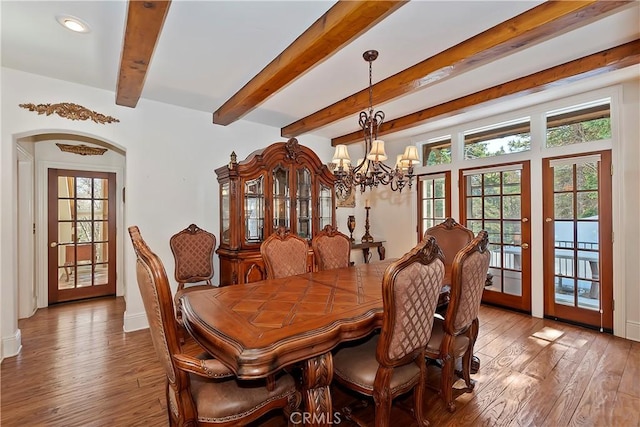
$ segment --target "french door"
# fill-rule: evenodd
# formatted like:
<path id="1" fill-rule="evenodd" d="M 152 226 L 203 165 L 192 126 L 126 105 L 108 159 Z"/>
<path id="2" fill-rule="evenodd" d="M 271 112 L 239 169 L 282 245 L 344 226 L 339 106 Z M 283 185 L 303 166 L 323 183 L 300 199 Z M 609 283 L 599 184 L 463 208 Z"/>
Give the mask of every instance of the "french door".
<path id="1" fill-rule="evenodd" d="M 490 275 L 483 293 L 482 301 L 526 312 L 531 312 L 531 288 L 530 269 L 531 259 L 529 246 L 530 238 L 530 184 L 529 161 L 460 171 L 461 222 L 477 234 L 481 230 L 487 230 L 489 237 L 489 247 L 491 251 Z"/>
<path id="2" fill-rule="evenodd" d="M 116 213 L 115 209 L 116 185 L 115 173 L 107 173 L 69 170 L 49 169 L 48 176 L 48 304 L 116 294 Z"/>
<path id="3" fill-rule="evenodd" d="M 543 159 L 544 227 L 544 316 L 583 324 L 609 331 L 613 330 L 613 302 L 611 190 L 611 151 L 602 151 L 583 155 Z"/>

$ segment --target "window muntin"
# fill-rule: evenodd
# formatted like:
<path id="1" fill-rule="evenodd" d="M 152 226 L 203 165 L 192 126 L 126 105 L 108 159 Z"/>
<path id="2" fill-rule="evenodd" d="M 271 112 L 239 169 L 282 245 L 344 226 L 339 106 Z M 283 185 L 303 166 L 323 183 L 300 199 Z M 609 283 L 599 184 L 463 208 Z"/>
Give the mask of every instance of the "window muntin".
<path id="1" fill-rule="evenodd" d="M 464 133 L 464 159 L 467 160 L 479 158 L 490 157 L 506 154 L 526 151 L 530 150 L 531 141 L 530 120 L 528 117 L 512 121 L 481 128 L 473 129 Z"/>
<path id="2" fill-rule="evenodd" d="M 578 105 L 548 112 L 546 116 L 546 148 L 556 147 L 571 145 L 585 142 L 602 140 L 611 138 L 610 101 L 611 99 L 608 98 Z"/>

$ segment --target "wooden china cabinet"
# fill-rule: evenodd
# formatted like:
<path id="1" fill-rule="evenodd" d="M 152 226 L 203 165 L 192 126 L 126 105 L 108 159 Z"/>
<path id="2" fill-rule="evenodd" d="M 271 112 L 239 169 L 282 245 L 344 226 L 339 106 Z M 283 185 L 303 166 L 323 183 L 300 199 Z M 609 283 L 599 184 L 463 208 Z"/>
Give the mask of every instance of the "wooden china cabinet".
<path id="1" fill-rule="evenodd" d="M 231 154 L 231 163 L 215 170 L 220 188 L 220 245 L 216 252 L 220 261 L 220 285 L 254 282 L 266 278 L 266 270 L 260 254 L 260 244 L 279 226 L 285 226 L 302 238 L 309 240 L 327 224 L 335 226 L 334 176 L 312 150 L 299 144 L 294 137 L 286 142 L 279 142 L 252 153 L 243 161 L 237 163 L 235 153 Z"/>

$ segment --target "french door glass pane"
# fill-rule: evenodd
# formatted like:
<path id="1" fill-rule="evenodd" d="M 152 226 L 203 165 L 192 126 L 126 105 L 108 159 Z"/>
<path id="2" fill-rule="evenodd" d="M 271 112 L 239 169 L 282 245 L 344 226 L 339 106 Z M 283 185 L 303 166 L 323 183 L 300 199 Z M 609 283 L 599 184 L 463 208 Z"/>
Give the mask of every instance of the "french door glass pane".
<path id="1" fill-rule="evenodd" d="M 466 226 L 476 234 L 481 230 L 486 230 L 489 238 L 489 247 L 492 253 L 489 271 L 493 276 L 491 285 L 484 289 L 511 295 L 522 296 L 522 233 L 522 219 L 521 170 L 504 170 L 481 173 L 474 173 L 466 176 Z"/>
<path id="2" fill-rule="evenodd" d="M 108 284 L 108 264 L 102 264 L 100 280 L 96 280 L 96 264 L 99 260 L 104 263 L 108 263 L 108 201 L 107 179 L 76 176 L 58 176 L 58 240 L 58 289 L 69 289 Z"/>
<path id="3" fill-rule="evenodd" d="M 599 250 L 599 234 L 598 211 L 599 196 L 598 185 L 598 161 L 592 160 L 553 166 L 554 182 L 554 222 L 555 290 L 555 303 L 594 310 L 598 310 L 600 305 Z M 564 185 L 557 185 L 560 181 Z"/>
<path id="4" fill-rule="evenodd" d="M 92 199 L 92 178 L 76 177 L 75 182 L 76 180 L 76 198 L 81 199 Z"/>

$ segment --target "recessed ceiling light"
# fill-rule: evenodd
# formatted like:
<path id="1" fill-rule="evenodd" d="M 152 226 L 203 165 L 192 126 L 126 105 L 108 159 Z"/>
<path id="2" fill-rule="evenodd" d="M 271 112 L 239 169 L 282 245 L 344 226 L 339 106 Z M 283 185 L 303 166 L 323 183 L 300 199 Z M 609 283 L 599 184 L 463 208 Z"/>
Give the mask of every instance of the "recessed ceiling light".
<path id="1" fill-rule="evenodd" d="M 84 22 L 78 18 L 72 16 L 66 15 L 59 15 L 55 18 L 61 25 L 70 30 L 76 32 L 82 33 L 86 33 L 90 32 L 90 27 Z"/>

